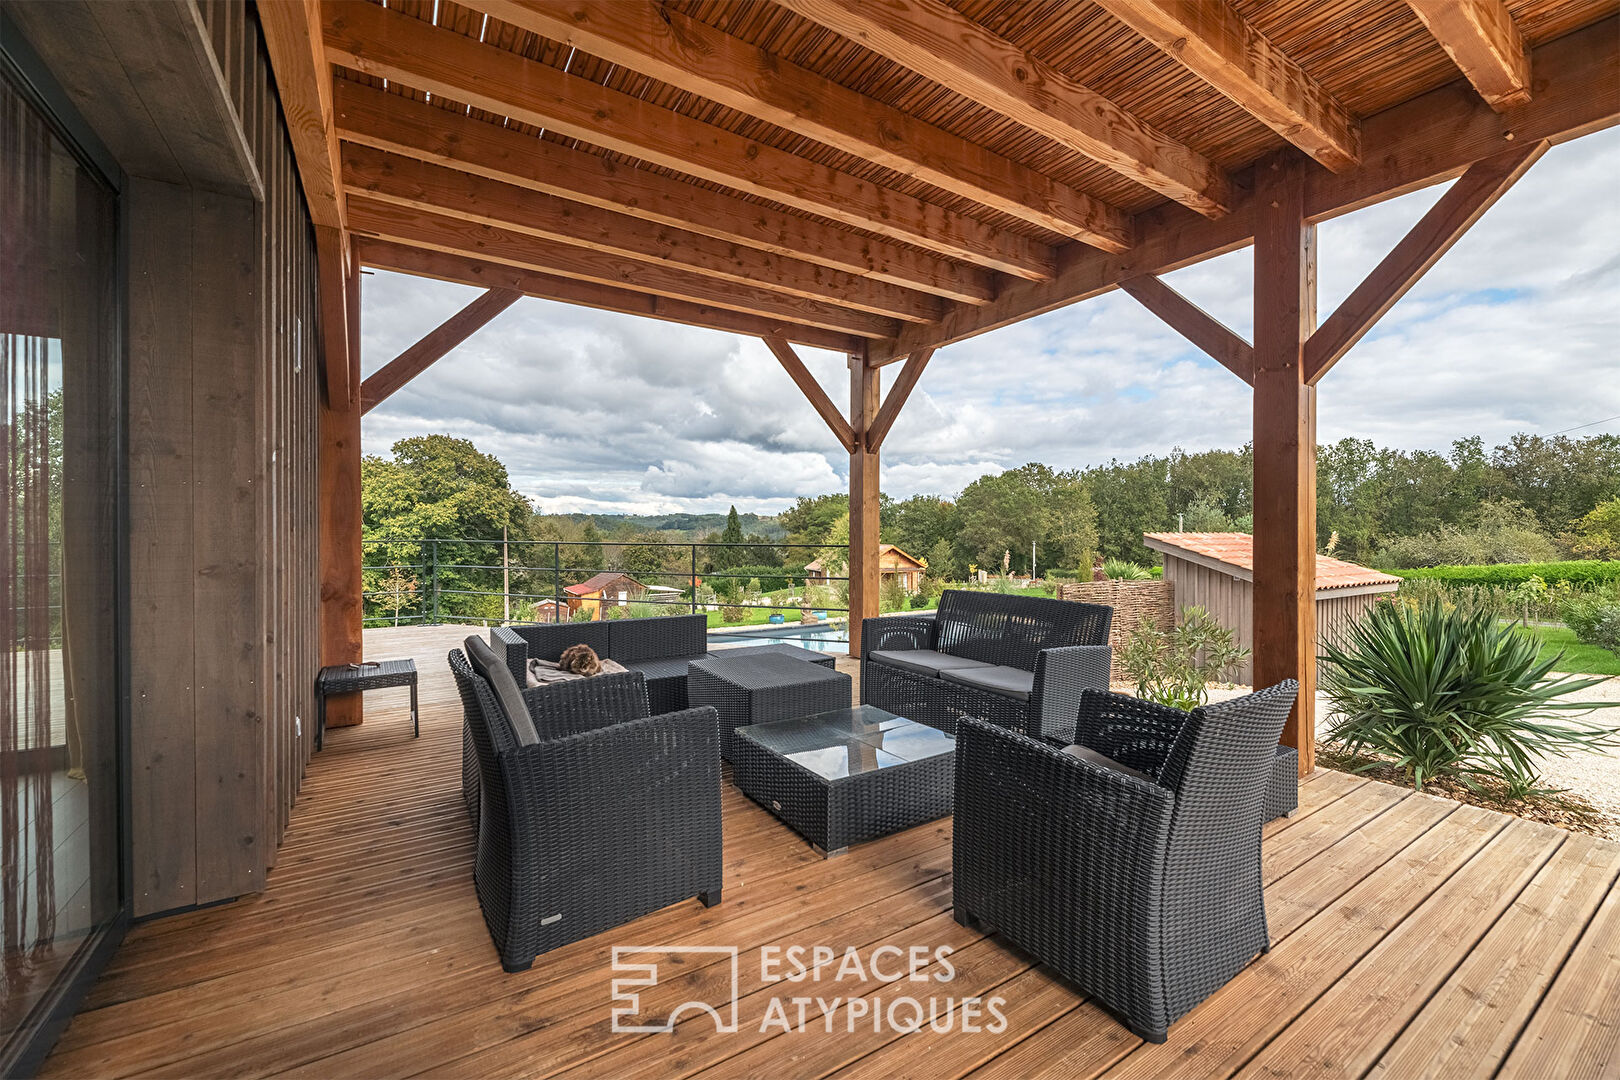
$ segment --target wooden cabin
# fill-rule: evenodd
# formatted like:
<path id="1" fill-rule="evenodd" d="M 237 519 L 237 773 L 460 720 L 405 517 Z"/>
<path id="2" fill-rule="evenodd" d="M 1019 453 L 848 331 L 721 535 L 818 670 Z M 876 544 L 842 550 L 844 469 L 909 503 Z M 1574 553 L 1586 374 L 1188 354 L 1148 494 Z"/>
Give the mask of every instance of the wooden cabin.
<path id="1" fill-rule="evenodd" d="M 907 593 L 915 592 L 921 586 L 926 564 L 892 544 L 882 543 L 877 546 L 878 571 L 880 583 L 887 579 L 896 579 Z M 827 585 L 832 580 L 821 557 L 805 564 L 805 584 L 810 585 Z"/>
<path id="2" fill-rule="evenodd" d="M 623 606 L 641 598 L 646 591 L 646 587 L 629 575 L 621 572 L 609 571 L 596 574 L 582 583 L 565 587 L 568 608 L 571 613 L 584 608 L 590 612 L 592 620 L 601 620 L 604 616 L 604 609 L 611 606 Z"/>
<path id="3" fill-rule="evenodd" d="M 1206 608 L 1223 626 L 1236 631 L 1239 646 L 1254 649 L 1254 538 L 1248 533 L 1182 533 L 1145 533 L 1144 543 L 1164 557 L 1164 581 L 1173 584 L 1176 611 L 1192 605 Z M 1314 598 L 1318 642 L 1341 642 L 1346 630 L 1376 603 L 1399 589 L 1401 578 L 1318 553 L 1315 562 Z M 1232 675 L 1234 683 L 1253 684 L 1253 657 Z"/>

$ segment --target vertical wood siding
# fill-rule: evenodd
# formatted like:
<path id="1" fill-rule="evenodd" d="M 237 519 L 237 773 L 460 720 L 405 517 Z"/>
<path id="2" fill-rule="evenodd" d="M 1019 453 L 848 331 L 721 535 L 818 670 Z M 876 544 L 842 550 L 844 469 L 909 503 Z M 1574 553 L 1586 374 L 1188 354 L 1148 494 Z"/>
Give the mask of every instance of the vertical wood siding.
<path id="1" fill-rule="evenodd" d="M 1236 629 L 1238 645 L 1253 650 L 1253 615 L 1251 583 L 1166 553 L 1164 557 L 1164 580 L 1174 582 L 1176 610 L 1195 605 L 1205 607 L 1223 626 Z M 1318 641 L 1342 644 L 1349 628 L 1387 593 L 1362 593 L 1342 596 L 1318 596 L 1316 602 Z M 1233 675 L 1234 683 L 1253 684 L 1252 663 L 1247 662 Z"/>
<path id="2" fill-rule="evenodd" d="M 312 744 L 317 605 L 315 260 L 312 233 L 256 19 L 241 0 L 205 0 L 195 7 L 212 51 L 210 84 L 227 100 L 250 156 L 256 197 L 133 177 L 125 198 L 130 254 L 130 399 L 133 839 L 136 913 L 141 916 L 261 890 L 290 815 Z"/>

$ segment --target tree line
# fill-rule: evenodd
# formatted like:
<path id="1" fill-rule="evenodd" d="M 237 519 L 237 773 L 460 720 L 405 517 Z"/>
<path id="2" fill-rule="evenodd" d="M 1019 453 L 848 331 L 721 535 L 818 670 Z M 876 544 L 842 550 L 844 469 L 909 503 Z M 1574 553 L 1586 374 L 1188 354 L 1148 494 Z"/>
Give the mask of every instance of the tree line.
<path id="1" fill-rule="evenodd" d="M 437 435 L 400 440 L 389 457 L 367 457 L 361 474 L 369 592 L 388 592 L 377 583 L 436 565 L 441 614 L 452 596 L 460 612 L 498 612 L 501 604 L 471 594 L 500 590 L 500 538 L 519 575 L 512 590 L 547 595 L 604 568 L 624 570 L 649 583 L 683 587 L 692 571 L 692 542 L 729 545 L 697 548 L 697 571 L 724 586 L 727 575 L 795 577 L 818 552 L 833 557 L 849 535 L 846 493 L 801 497 L 772 521 L 731 511 L 721 529 L 656 530 L 630 519 L 534 513 L 528 500 L 511 489 L 504 465 L 466 440 Z M 1620 435 L 1575 437 L 1520 434 L 1489 450 L 1478 436 L 1457 440 L 1447 451 L 1401 450 L 1350 437 L 1318 448 L 1318 547 L 1350 560 L 1384 566 L 1527 561 L 1564 556 L 1620 558 L 1620 491 Z M 1036 570 L 1079 573 L 1097 557 L 1153 562 L 1141 534 L 1166 531 L 1249 531 L 1252 526 L 1252 449 L 1171 452 L 1077 470 L 1056 470 L 1038 462 L 979 477 L 955 495 L 880 496 L 880 538 L 927 562 L 935 580 L 962 580 L 973 567 L 1029 572 L 1033 544 Z M 429 600 L 417 588 L 411 611 L 425 610 Z M 429 546 L 417 538 L 457 538 Z"/>

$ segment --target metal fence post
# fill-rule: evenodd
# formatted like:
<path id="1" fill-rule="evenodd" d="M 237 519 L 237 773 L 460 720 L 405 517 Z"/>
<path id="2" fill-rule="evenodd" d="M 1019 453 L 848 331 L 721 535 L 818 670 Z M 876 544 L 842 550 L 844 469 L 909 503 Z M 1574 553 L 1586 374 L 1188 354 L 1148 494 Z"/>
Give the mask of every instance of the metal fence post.
<path id="1" fill-rule="evenodd" d="M 553 616 L 554 622 L 561 622 L 562 587 L 560 583 L 560 542 L 554 541 L 553 545 L 554 553 L 554 570 L 553 583 L 554 587 L 553 606 Z"/>
<path id="2" fill-rule="evenodd" d="M 698 610 L 698 581 L 696 565 L 696 544 L 691 544 L 690 555 L 692 613 L 696 614 Z"/>
<path id="3" fill-rule="evenodd" d="M 431 554 L 430 582 L 432 601 L 432 618 L 434 624 L 438 624 L 440 620 L 440 594 L 438 540 L 430 540 Z"/>

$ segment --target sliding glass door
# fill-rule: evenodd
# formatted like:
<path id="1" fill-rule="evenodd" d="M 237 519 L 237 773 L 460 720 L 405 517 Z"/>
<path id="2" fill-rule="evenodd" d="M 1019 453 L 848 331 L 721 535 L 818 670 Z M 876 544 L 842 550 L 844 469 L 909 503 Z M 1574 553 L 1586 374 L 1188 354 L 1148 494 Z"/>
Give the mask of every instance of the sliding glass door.
<path id="1" fill-rule="evenodd" d="M 0 1046 L 27 1034 L 89 943 L 121 914 L 120 755 L 120 487 L 123 399 L 120 371 L 116 196 L 78 157 L 19 87 L 0 72 L 0 712 L 0 963 Z"/>

